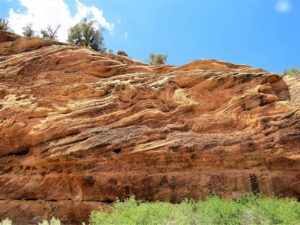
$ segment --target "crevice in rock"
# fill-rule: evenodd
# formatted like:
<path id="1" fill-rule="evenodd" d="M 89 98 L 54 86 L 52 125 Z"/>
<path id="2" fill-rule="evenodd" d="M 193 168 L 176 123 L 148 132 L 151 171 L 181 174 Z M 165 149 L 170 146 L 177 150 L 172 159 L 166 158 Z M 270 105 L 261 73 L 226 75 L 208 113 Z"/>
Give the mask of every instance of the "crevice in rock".
<path id="1" fill-rule="evenodd" d="M 250 181 L 251 187 L 253 194 L 257 195 L 258 194 L 260 193 L 259 184 L 258 186 L 257 178 L 255 174 L 249 174 Z"/>
<path id="2" fill-rule="evenodd" d="M 110 199 L 105 199 L 107 200 L 99 201 L 101 203 L 105 203 L 110 204 L 114 203 L 114 201 Z M 88 202 L 90 201 L 86 201 L 84 202 Z"/>
<path id="3" fill-rule="evenodd" d="M 18 156 L 16 157 L 21 156 L 26 156 L 29 152 L 30 149 L 28 148 L 26 148 L 20 151 L 6 154 L 4 157 L 7 156 L 5 157 L 12 156 Z"/>
<path id="4" fill-rule="evenodd" d="M 31 201 L 35 201 L 40 200 L 38 198 L 30 197 L 31 198 L 26 198 L 22 200 Z"/>
<path id="5" fill-rule="evenodd" d="M 122 149 L 121 148 L 117 148 L 112 151 L 117 154 L 121 153 Z"/>
<path id="6" fill-rule="evenodd" d="M 84 183 L 89 186 L 93 186 L 95 182 L 95 180 L 93 176 L 87 175 L 85 176 L 83 176 Z"/>

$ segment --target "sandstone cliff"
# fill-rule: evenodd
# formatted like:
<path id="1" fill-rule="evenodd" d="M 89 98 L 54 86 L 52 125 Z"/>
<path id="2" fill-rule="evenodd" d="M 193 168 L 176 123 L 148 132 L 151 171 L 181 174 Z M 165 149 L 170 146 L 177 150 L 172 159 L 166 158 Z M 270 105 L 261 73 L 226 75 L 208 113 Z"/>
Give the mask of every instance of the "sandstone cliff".
<path id="1" fill-rule="evenodd" d="M 300 198 L 300 103 L 297 81 L 290 81 L 291 91 L 281 76 L 259 69 L 212 60 L 195 61 L 181 67 L 169 66 L 153 66 L 122 56 L 103 54 L 86 49 L 47 42 L 39 39 L 28 39 L 0 31 L 0 218 L 9 217 L 19 224 L 29 224 L 51 216 L 59 217 L 65 224 L 78 224 L 87 219 L 90 210 L 105 208 L 117 198 L 125 198 L 133 194 L 139 199 L 178 202 L 186 198 L 202 199 L 213 191 L 225 197 L 237 197 L 249 192 L 286 197 Z"/>

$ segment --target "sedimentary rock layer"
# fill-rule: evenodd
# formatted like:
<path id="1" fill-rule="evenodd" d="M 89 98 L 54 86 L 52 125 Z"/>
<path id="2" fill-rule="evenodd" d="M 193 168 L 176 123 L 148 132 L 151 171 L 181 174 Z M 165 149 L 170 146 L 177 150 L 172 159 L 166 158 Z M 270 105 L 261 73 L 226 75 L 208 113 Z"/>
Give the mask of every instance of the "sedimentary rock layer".
<path id="1" fill-rule="evenodd" d="M 87 220 L 90 210 L 107 208 L 117 198 L 122 199 L 134 194 L 138 199 L 178 202 L 186 198 L 201 199 L 214 192 L 222 196 L 233 198 L 251 192 L 282 197 L 300 197 L 300 112 L 298 92 L 288 86 L 281 76 L 260 69 L 213 60 L 199 60 L 180 67 L 170 66 L 152 66 L 126 57 L 96 52 L 88 49 L 48 42 L 38 39 L 28 39 L 0 31 L 0 218 L 9 217 L 19 224 L 35 223 L 43 218 L 60 217 L 64 224 L 79 224 Z M 297 87 L 297 80 L 289 86 Z"/>

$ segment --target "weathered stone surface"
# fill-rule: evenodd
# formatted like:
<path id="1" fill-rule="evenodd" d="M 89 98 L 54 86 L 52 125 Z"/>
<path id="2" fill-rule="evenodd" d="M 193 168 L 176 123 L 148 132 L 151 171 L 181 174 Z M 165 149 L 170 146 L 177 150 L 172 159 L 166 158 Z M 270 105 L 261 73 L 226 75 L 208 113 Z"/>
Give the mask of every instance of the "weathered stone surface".
<path id="1" fill-rule="evenodd" d="M 117 198 L 125 198 L 133 194 L 140 199 L 178 202 L 187 197 L 201 199 L 213 191 L 225 197 L 237 197 L 247 192 L 255 192 L 283 197 L 300 197 L 300 125 L 299 94 L 295 89 L 298 81 L 289 81 L 291 91 L 281 76 L 259 69 L 212 60 L 200 60 L 180 67 L 170 66 L 153 66 L 122 56 L 101 54 L 87 49 L 48 43 L 42 40 L 26 39 L 16 36 L 13 40 L 8 38 L 6 33 L 0 31 L 0 218 L 7 217 L 16 220 L 17 224 L 34 223 L 44 217 L 60 217 L 65 224 L 77 224 L 86 219 L 91 209 L 103 209 Z M 14 45 L 20 45 L 15 51 Z"/>

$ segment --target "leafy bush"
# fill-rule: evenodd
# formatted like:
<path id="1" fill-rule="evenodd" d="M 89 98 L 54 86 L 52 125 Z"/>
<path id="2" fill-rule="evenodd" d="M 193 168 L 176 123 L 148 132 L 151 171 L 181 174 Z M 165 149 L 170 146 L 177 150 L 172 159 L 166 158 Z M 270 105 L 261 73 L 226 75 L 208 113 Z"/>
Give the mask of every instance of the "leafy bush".
<path id="1" fill-rule="evenodd" d="M 8 20 L 3 18 L 0 18 L 0 30 L 9 31 L 10 31 L 9 24 Z"/>
<path id="2" fill-rule="evenodd" d="M 90 216 L 90 225 L 106 225 L 110 224 L 125 225 L 175 225 L 236 225 L 272 225 L 270 224 L 293 225 L 300 224 L 300 203 L 294 200 L 286 199 L 267 198 L 249 195 L 236 200 L 228 200 L 215 196 L 210 197 L 204 201 L 194 202 L 190 200 L 186 200 L 181 203 L 176 205 L 171 203 L 157 202 L 153 203 L 137 201 L 133 196 L 123 202 L 117 201 L 114 205 L 113 211 L 109 213 L 93 211 Z"/>
<path id="3" fill-rule="evenodd" d="M 284 69 L 283 75 L 293 77 L 300 78 L 300 70 L 294 67 L 293 66 L 290 70 L 286 69 Z"/>
<path id="4" fill-rule="evenodd" d="M 37 225 L 61 225 L 61 224 L 60 220 L 53 217 L 52 217 L 50 221 L 49 222 L 46 220 L 44 220 L 40 223 Z"/>
<path id="5" fill-rule="evenodd" d="M 34 25 L 30 24 L 27 24 L 26 26 L 22 28 L 23 30 L 22 34 L 24 35 L 22 36 L 29 37 L 33 37 L 35 36 L 35 32 L 32 27 Z"/>
<path id="6" fill-rule="evenodd" d="M 166 64 L 167 60 L 167 55 L 160 54 L 150 53 L 150 64 L 153 65 L 159 65 Z"/>
<path id="7" fill-rule="evenodd" d="M 12 225 L 12 221 L 8 219 L 4 219 L 4 220 L 0 222 L 0 225 Z"/>

